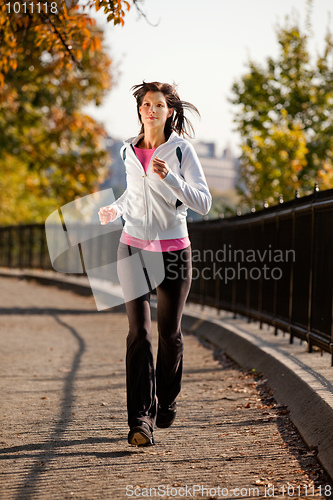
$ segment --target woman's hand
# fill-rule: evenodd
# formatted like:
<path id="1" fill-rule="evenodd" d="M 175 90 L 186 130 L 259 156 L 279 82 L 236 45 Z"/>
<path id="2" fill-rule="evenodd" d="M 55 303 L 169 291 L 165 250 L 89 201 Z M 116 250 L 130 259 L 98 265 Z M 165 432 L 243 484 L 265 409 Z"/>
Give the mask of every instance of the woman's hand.
<path id="1" fill-rule="evenodd" d="M 156 156 L 153 160 L 152 163 L 152 167 L 153 172 L 157 173 L 158 176 L 163 180 L 166 176 L 169 170 L 169 168 L 166 162 Z"/>
<path id="2" fill-rule="evenodd" d="M 116 208 L 111 205 L 103 207 L 101 207 L 98 213 L 100 221 L 102 225 L 106 225 L 107 223 L 112 221 L 116 218 L 117 212 Z"/>

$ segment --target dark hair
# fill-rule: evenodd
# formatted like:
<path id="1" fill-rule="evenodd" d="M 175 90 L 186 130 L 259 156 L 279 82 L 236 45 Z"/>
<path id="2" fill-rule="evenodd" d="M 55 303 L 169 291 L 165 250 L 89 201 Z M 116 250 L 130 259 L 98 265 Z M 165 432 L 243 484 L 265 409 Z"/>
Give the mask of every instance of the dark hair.
<path id="1" fill-rule="evenodd" d="M 143 84 L 135 85 L 130 90 L 134 90 L 133 94 L 137 102 L 137 111 L 140 123 L 141 123 L 141 129 L 140 133 L 144 133 L 144 126 L 142 123 L 141 117 L 139 109 L 147 92 L 151 91 L 156 92 L 161 92 L 164 94 L 168 108 L 174 108 L 173 115 L 167 119 L 164 130 L 164 132 L 167 140 L 168 139 L 172 131 L 176 131 L 180 135 L 187 135 L 190 137 L 194 136 L 194 130 L 192 124 L 184 114 L 185 110 L 189 110 L 193 113 L 197 113 L 200 116 L 198 109 L 193 105 L 186 101 L 182 101 L 177 93 L 175 84 L 171 85 L 166 83 L 154 82 L 147 82 L 143 81 Z"/>

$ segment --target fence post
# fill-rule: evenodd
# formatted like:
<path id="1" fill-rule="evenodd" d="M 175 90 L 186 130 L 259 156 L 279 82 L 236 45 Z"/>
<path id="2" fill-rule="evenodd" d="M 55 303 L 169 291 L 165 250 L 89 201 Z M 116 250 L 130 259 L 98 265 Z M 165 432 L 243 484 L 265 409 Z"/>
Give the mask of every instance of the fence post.
<path id="1" fill-rule="evenodd" d="M 316 251 L 315 230 L 315 210 L 314 210 L 317 192 L 319 191 L 317 182 L 315 183 L 313 193 L 313 200 L 311 206 L 311 231 L 310 236 L 311 240 L 310 245 L 311 250 L 310 257 L 311 261 L 309 283 L 309 289 L 308 312 L 307 336 L 308 346 L 308 352 L 311 353 L 312 351 L 312 343 L 310 334 L 311 330 L 312 318 L 312 301 L 313 285 L 314 263 L 314 259 Z"/>

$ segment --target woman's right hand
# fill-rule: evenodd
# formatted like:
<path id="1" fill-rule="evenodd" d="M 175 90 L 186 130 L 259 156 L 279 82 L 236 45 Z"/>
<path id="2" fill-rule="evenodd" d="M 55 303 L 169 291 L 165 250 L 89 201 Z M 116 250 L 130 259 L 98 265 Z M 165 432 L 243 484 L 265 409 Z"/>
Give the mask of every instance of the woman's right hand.
<path id="1" fill-rule="evenodd" d="M 116 218 L 117 214 L 117 210 L 114 206 L 110 205 L 109 206 L 101 207 L 98 213 L 100 221 L 102 225 L 106 225 L 108 222 L 112 222 Z"/>

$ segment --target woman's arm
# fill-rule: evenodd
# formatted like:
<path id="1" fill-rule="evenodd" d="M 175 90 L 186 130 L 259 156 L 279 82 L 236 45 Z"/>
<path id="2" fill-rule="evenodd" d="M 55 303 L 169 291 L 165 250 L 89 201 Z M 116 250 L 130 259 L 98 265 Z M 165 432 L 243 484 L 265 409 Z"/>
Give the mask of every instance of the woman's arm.
<path id="1" fill-rule="evenodd" d="M 124 205 L 126 200 L 127 194 L 127 188 L 124 192 L 116 201 L 109 205 L 100 208 L 100 210 L 98 214 L 101 222 L 104 225 L 115 220 L 121 216 L 124 212 Z"/>
<path id="2" fill-rule="evenodd" d="M 203 215 L 207 214 L 211 207 L 212 199 L 205 177 L 203 170 L 197 155 L 191 143 L 188 143 L 183 155 L 181 165 L 181 175 L 176 174 L 169 169 L 167 174 L 163 180 L 178 199 L 191 209 Z"/>
<path id="3" fill-rule="evenodd" d="M 113 203 L 109 206 L 111 207 L 115 207 L 117 211 L 116 219 L 123 215 L 124 211 L 124 204 L 125 204 L 128 193 L 127 188 L 126 189 L 122 195 Z"/>

